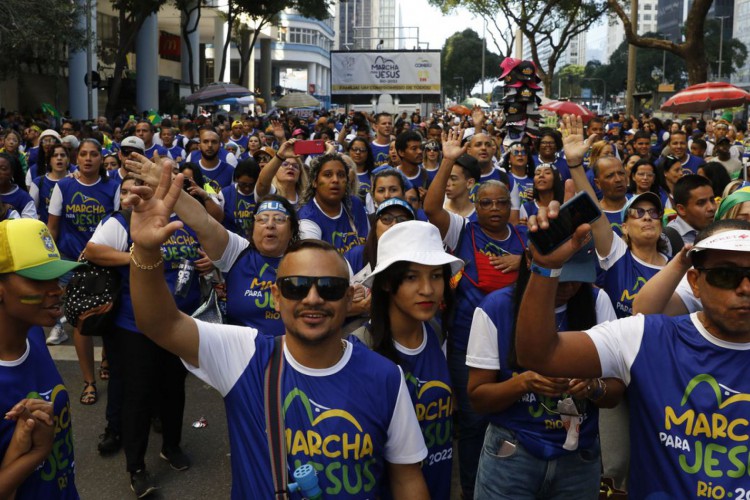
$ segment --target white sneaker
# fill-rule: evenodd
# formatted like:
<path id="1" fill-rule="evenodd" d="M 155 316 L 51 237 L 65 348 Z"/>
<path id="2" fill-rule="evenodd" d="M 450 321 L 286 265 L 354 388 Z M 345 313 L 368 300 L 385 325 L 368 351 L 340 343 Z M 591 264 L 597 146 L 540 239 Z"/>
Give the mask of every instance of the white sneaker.
<path id="1" fill-rule="evenodd" d="M 69 339 L 69 335 L 65 331 L 64 327 L 62 323 L 56 323 L 52 329 L 50 330 L 50 334 L 47 339 L 46 342 L 47 345 L 57 345 L 63 343 Z"/>

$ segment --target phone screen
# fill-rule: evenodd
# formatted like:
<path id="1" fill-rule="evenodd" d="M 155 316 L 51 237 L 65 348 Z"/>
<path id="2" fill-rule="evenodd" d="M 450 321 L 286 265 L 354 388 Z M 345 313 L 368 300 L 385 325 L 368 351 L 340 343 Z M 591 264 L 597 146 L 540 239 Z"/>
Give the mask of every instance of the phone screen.
<path id="1" fill-rule="evenodd" d="M 601 211 L 597 205 L 586 192 L 581 191 L 561 206 L 558 217 L 550 220 L 548 229 L 529 233 L 529 237 L 540 253 L 547 255 L 569 239 L 580 225 L 593 222 L 601 216 Z"/>

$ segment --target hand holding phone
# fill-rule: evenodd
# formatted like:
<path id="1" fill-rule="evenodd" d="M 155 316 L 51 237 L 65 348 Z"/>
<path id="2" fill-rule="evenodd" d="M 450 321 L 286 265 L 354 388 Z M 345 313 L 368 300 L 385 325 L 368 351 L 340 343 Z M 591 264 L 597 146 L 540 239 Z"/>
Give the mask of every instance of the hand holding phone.
<path id="1" fill-rule="evenodd" d="M 542 217 L 529 217 L 529 224 L 530 230 L 529 237 L 537 253 L 545 256 L 552 253 L 573 237 L 579 227 L 584 224 L 591 224 L 601 216 L 601 211 L 598 206 L 585 191 L 581 191 L 561 206 L 555 216 L 553 212 L 547 220 L 546 211 L 539 210 Z M 548 227 L 543 229 L 540 225 L 548 221 Z"/>
<path id="2" fill-rule="evenodd" d="M 299 140 L 294 143 L 294 154 L 297 155 L 322 154 L 325 150 L 325 140 Z"/>

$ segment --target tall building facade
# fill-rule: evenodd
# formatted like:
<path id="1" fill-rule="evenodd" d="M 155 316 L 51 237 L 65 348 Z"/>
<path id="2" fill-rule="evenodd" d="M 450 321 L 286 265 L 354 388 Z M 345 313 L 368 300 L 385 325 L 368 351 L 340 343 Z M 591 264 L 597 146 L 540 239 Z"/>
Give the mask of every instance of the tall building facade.
<path id="1" fill-rule="evenodd" d="M 336 25 L 337 29 L 335 46 L 337 50 L 392 50 L 398 48 L 396 40 L 398 36 L 396 24 L 397 8 L 397 0 L 342 0 L 336 3 Z"/>
<path id="2" fill-rule="evenodd" d="M 659 0 L 639 0 L 638 9 L 638 20 L 637 31 L 638 35 L 643 35 L 650 32 L 654 33 L 658 31 L 658 8 Z M 602 62 L 607 62 L 613 53 L 625 40 L 625 35 L 623 26 L 621 21 L 616 15 L 610 14 L 607 33 L 607 44 L 606 61 Z M 628 4 L 625 11 L 630 15 L 630 8 Z"/>

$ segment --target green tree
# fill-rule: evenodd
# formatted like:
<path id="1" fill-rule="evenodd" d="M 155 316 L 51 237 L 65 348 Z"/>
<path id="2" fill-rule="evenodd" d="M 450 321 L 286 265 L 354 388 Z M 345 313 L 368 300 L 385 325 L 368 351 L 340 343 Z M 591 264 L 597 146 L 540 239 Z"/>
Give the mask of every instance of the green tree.
<path id="1" fill-rule="evenodd" d="M 481 79 L 482 73 L 481 62 L 483 43 L 477 32 L 471 29 L 467 29 L 462 32 L 456 32 L 446 40 L 441 53 L 441 76 L 442 88 L 450 95 L 459 96 L 462 84 L 466 95 Z M 501 73 L 499 66 L 503 58 L 489 51 L 485 49 L 485 78 L 499 77 Z M 466 96 L 460 96 L 460 100 Z M 464 80 L 455 79 L 460 77 Z"/>
<path id="2" fill-rule="evenodd" d="M 688 76 L 688 81 L 690 85 L 706 82 L 708 78 L 709 65 L 706 50 L 706 29 L 705 25 L 708 12 L 714 0 L 693 0 L 684 26 L 684 42 L 678 44 L 668 40 L 661 39 L 646 35 L 640 36 L 634 30 L 628 14 L 621 3 L 625 0 L 608 0 L 609 6 L 623 24 L 626 40 L 631 44 L 641 48 L 648 48 L 669 51 L 684 60 Z"/>
<path id="3" fill-rule="evenodd" d="M 586 69 L 584 66 L 569 64 L 560 69 L 555 75 L 550 91 L 550 95 L 555 95 L 558 99 L 562 97 L 567 98 L 580 96 L 584 76 Z"/>
<path id="4" fill-rule="evenodd" d="M 110 119 L 114 117 L 119 107 L 119 100 L 123 75 L 127 65 L 127 54 L 134 50 L 134 41 L 145 20 L 151 15 L 157 12 L 167 0 L 113 0 L 112 5 L 118 15 L 118 30 L 117 34 L 118 42 L 115 57 L 115 67 L 112 81 L 109 87 L 109 91 L 106 114 Z"/>
<path id="5" fill-rule="evenodd" d="M 251 60 L 253 48 L 262 29 L 275 21 L 279 13 L 288 8 L 293 8 L 302 16 L 315 19 L 327 19 L 330 15 L 329 10 L 333 0 L 230 0 L 228 6 L 227 19 L 232 37 L 227 37 L 223 50 L 221 74 L 225 71 L 226 55 L 232 40 L 236 43 L 240 56 L 241 62 L 239 83 L 246 82 L 248 66 Z M 252 21 L 252 25 L 247 22 L 242 22 L 243 18 Z"/>
<path id="6" fill-rule="evenodd" d="M 539 76 L 543 80 L 546 96 L 550 93 L 555 70 L 558 62 L 567 49 L 571 41 L 578 35 L 587 31 L 602 15 L 607 7 L 606 0 L 428 0 L 432 5 L 440 7 L 445 14 L 458 7 L 464 7 L 493 24 L 498 17 L 503 17 L 515 24 L 529 43 L 533 60 L 537 67 Z M 549 57 L 543 62 L 540 57 L 540 48 L 544 45 L 549 47 Z"/>
<path id="7" fill-rule="evenodd" d="M 84 48 L 86 40 L 85 27 L 78 26 L 78 19 L 83 15 L 83 8 L 76 2 L 65 2 L 58 0 L 8 0 L 0 2 L 0 45 L 3 55 L 0 59 L 0 77 L 7 78 L 15 74 L 24 67 L 35 67 L 38 73 L 50 72 L 56 76 L 59 72 L 59 62 L 66 58 L 65 49 L 69 51 Z"/>
<path id="8" fill-rule="evenodd" d="M 725 38 L 721 48 L 722 56 L 721 76 L 719 73 L 719 59 L 721 27 L 719 19 L 707 19 L 705 25 L 705 46 L 711 74 L 719 79 L 726 78 L 730 76 L 743 66 L 747 58 L 748 52 L 747 48 L 742 42 L 735 38 L 726 39 L 726 35 L 727 31 L 726 26 L 724 32 Z"/>

